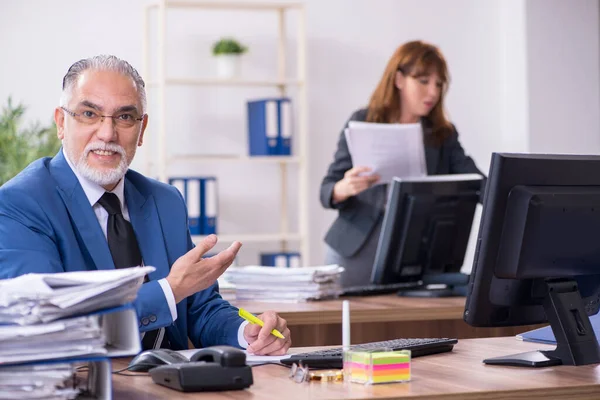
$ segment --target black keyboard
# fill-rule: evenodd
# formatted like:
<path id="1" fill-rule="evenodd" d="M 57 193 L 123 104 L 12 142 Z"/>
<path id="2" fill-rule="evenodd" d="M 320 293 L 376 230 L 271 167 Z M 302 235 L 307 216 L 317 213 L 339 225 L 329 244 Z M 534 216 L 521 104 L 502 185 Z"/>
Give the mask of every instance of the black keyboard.
<path id="1" fill-rule="evenodd" d="M 355 345 L 349 346 L 354 350 L 362 349 L 371 350 L 384 348 L 396 350 L 411 350 L 411 357 L 416 357 L 451 351 L 454 345 L 458 342 L 457 339 L 439 338 L 417 338 L 415 339 L 399 339 Z M 342 368 L 342 347 L 311 352 L 294 354 L 289 358 L 281 360 L 281 363 L 288 365 L 295 363 L 302 363 L 302 365 L 314 368 L 327 368 L 338 369 Z"/>
<path id="2" fill-rule="evenodd" d="M 394 293 L 402 289 L 408 289 L 417 287 L 420 284 L 417 282 L 406 282 L 404 283 L 382 284 L 373 284 L 357 286 L 354 286 L 342 288 L 341 296 L 357 296 L 374 295 Z"/>

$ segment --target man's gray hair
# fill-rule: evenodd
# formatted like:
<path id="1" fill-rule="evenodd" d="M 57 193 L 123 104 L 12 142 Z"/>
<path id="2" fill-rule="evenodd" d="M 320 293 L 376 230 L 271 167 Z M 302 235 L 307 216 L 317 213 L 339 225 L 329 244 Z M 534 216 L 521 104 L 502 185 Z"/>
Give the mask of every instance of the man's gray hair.
<path id="1" fill-rule="evenodd" d="M 62 88 L 62 93 L 60 101 L 60 106 L 66 106 L 73 86 L 81 74 L 87 70 L 97 70 L 114 71 L 130 77 L 134 80 L 142 106 L 142 113 L 146 113 L 146 98 L 145 83 L 137 70 L 126 61 L 112 55 L 98 55 L 93 57 L 80 60 L 71 65 L 63 79 Z"/>

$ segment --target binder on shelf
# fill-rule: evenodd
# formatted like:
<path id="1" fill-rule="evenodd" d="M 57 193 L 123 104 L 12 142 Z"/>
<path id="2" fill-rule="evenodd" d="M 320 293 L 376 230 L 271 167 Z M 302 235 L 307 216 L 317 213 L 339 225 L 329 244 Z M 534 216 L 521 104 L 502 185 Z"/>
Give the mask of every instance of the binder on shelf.
<path id="1" fill-rule="evenodd" d="M 293 120 L 291 104 L 291 100 L 287 98 L 283 98 L 278 101 L 279 111 L 279 127 L 278 144 L 279 148 L 278 155 L 291 155 L 291 142 L 293 127 Z"/>
<path id="2" fill-rule="evenodd" d="M 288 264 L 289 268 L 299 268 L 301 265 L 300 254 L 298 253 L 290 253 L 288 257 Z"/>
<path id="3" fill-rule="evenodd" d="M 187 198 L 185 180 L 180 178 L 172 178 L 170 179 L 169 180 L 169 184 L 175 187 L 181 194 L 184 200 Z"/>
<path id="4" fill-rule="evenodd" d="M 262 156 L 291 155 L 291 140 L 293 128 L 291 106 L 291 102 L 289 98 L 267 98 L 247 102 L 248 114 L 248 128 L 249 150 L 250 156 Z"/>
<path id="5" fill-rule="evenodd" d="M 270 266 L 282 268 L 295 268 L 300 267 L 300 254 L 296 252 L 281 252 L 277 253 L 261 253 L 260 266 Z"/>
<path id="6" fill-rule="evenodd" d="M 201 194 L 201 230 L 203 235 L 216 234 L 217 232 L 217 213 L 218 203 L 217 184 L 216 177 L 200 178 Z"/>
<path id="7" fill-rule="evenodd" d="M 188 211 L 189 226 L 190 234 L 193 235 L 198 235 L 202 234 L 201 214 L 202 204 L 200 181 L 196 179 L 185 179 L 186 189 L 186 198 L 185 198 Z"/>
<path id="8" fill-rule="evenodd" d="M 218 195 L 217 182 L 217 177 L 191 177 L 183 178 L 179 177 L 169 179 L 169 183 L 177 188 L 181 193 L 186 203 L 188 214 L 188 224 L 191 235 L 200 235 L 217 234 Z"/>

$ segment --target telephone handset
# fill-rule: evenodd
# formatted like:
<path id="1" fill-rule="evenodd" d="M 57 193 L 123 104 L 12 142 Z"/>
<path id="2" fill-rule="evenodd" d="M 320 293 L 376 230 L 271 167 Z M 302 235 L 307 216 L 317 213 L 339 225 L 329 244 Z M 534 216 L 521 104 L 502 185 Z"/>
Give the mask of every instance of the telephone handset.
<path id="1" fill-rule="evenodd" d="M 246 365 L 246 355 L 242 350 L 229 346 L 214 346 L 212 347 L 204 348 L 193 354 L 190 358 L 190 362 L 202 361 L 218 363 L 224 367 L 242 367 Z"/>
<path id="2" fill-rule="evenodd" d="M 246 355 L 242 350 L 227 346 L 214 346 L 202 349 L 192 355 L 189 363 L 176 364 L 161 366 L 151 369 L 149 373 L 155 383 L 177 390 L 187 392 L 233 390 L 245 389 L 253 384 L 252 370 L 246 363 Z"/>

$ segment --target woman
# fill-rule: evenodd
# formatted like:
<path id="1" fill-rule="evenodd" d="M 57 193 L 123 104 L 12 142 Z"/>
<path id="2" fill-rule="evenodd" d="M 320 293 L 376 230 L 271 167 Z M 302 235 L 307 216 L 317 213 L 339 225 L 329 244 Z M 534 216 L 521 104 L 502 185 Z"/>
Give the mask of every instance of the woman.
<path id="1" fill-rule="evenodd" d="M 481 173 L 471 158 L 466 155 L 458 140 L 458 134 L 455 128 L 445 117 L 443 99 L 448 86 L 448 72 L 445 59 L 437 47 L 421 41 L 411 41 L 399 47 L 389 61 L 382 77 L 371 97 L 368 108 L 359 110 L 353 113 L 349 120 L 379 123 L 421 123 L 423 127 L 426 164 L 428 175 L 472 173 Z M 342 286 L 364 285 L 369 283 L 385 206 L 387 185 L 376 185 L 379 176 L 364 174 L 370 170 L 363 166 L 353 166 L 347 144 L 342 129 L 334 159 L 321 183 L 320 200 L 324 207 L 338 209 L 339 215 L 324 238 L 327 245 L 326 263 L 335 263 L 344 266 L 346 270 L 342 277 Z"/>

